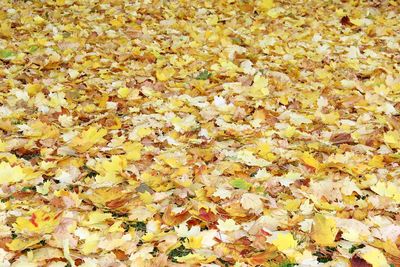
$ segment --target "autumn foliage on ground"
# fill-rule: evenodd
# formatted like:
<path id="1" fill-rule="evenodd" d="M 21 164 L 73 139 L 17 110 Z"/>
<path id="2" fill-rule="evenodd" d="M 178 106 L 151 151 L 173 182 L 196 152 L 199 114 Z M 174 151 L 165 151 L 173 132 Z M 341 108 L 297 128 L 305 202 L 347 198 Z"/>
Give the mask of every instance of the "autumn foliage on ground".
<path id="1" fill-rule="evenodd" d="M 213 1 L 181 0 L 45 0 L 0 0 L 0 266 L 38 266 L 62 267 L 67 266 L 205 266 L 267 266 L 278 267 L 301 266 L 332 266 L 375 267 L 400 266 L 400 3 L 395 0 L 274 0 L 217 0 Z"/>

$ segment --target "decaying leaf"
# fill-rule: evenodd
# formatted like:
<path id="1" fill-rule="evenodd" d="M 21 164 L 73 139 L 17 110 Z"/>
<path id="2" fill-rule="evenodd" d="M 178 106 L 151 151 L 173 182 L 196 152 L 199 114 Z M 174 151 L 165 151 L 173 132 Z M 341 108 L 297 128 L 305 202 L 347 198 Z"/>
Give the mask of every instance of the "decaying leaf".
<path id="1" fill-rule="evenodd" d="M 111 0 L 93 1 L 60 0 L 48 1 L 3 1 L 0 6 L 0 244 L 0 266 L 209 266 L 251 267 L 256 266 L 357 266 L 388 267 L 400 265 L 400 170 L 400 44 L 399 1 L 242 0 L 210 1 L 148 1 Z"/>

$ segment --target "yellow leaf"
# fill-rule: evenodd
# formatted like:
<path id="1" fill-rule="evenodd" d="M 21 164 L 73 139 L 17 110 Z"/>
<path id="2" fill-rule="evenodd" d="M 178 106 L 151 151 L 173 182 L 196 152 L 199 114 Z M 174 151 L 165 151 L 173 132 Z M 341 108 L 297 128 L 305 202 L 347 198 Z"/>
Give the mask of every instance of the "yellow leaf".
<path id="1" fill-rule="evenodd" d="M 157 188 L 162 185 L 162 178 L 163 177 L 154 175 L 150 172 L 146 171 L 147 172 L 142 173 L 140 179 L 143 183 L 145 183 L 153 189 Z"/>
<path id="2" fill-rule="evenodd" d="M 41 17 L 38 15 L 36 15 L 33 19 L 33 21 L 37 24 L 41 24 L 45 22 L 46 20 Z"/>
<path id="3" fill-rule="evenodd" d="M 89 226 L 97 224 L 102 223 L 106 220 L 112 218 L 112 214 L 108 213 L 104 213 L 101 211 L 97 211 L 99 210 L 91 212 L 90 212 L 88 216 L 88 220 L 83 221 L 82 224 L 84 226 Z"/>
<path id="4" fill-rule="evenodd" d="M 325 201 L 320 201 L 316 199 L 314 200 L 313 200 L 316 207 L 323 210 L 331 210 L 329 211 L 338 210 L 342 210 L 343 208 L 338 205 L 333 203 L 334 204 L 329 203 Z"/>
<path id="5" fill-rule="evenodd" d="M 258 153 L 262 158 L 267 159 L 268 157 L 268 155 L 271 150 L 271 149 L 268 143 L 262 143 L 264 142 L 260 143 L 259 143 L 257 147 L 259 151 Z"/>
<path id="6" fill-rule="evenodd" d="M 58 226 L 59 220 L 59 214 L 42 209 L 40 210 L 36 210 L 31 213 L 30 217 L 18 217 L 13 225 L 16 232 L 19 233 L 34 233 L 43 234 L 50 233 Z"/>
<path id="7" fill-rule="evenodd" d="M 335 239 L 338 232 L 338 230 L 336 227 L 336 222 L 333 218 L 325 217 L 326 216 L 320 214 L 316 214 L 314 218 L 314 223 L 312 232 L 311 236 L 314 241 L 319 245 L 324 246 L 334 246 L 335 244 Z"/>
<path id="8" fill-rule="evenodd" d="M 307 152 L 304 152 L 300 157 L 300 158 L 305 164 L 314 168 L 318 171 L 321 165 L 319 161 L 315 159 L 312 155 Z"/>
<path id="9" fill-rule="evenodd" d="M 111 184 L 116 184 L 121 183 L 124 179 L 121 175 L 127 166 L 127 161 L 125 157 L 117 155 L 113 155 L 110 159 L 104 159 L 97 164 L 96 163 L 95 170 L 99 172 L 99 176 L 98 174 L 95 179 L 97 183 L 104 184 L 102 183 Z"/>
<path id="10" fill-rule="evenodd" d="M 152 240 L 155 236 L 155 234 L 150 232 L 146 233 L 145 235 L 143 235 L 141 239 L 146 242 L 148 242 Z"/>
<path id="11" fill-rule="evenodd" d="M 126 98 L 130 93 L 130 89 L 126 87 L 122 87 L 117 91 L 118 93 L 118 97 L 122 98 Z"/>
<path id="12" fill-rule="evenodd" d="M 398 203 L 400 203 L 400 189 L 392 182 L 378 181 L 376 184 L 371 186 L 371 190 L 378 194 L 378 195 L 388 197 L 393 199 L 394 200 Z"/>
<path id="13" fill-rule="evenodd" d="M 143 192 L 145 193 L 139 193 L 139 196 L 142 201 L 146 204 L 148 204 L 152 203 L 153 199 L 152 195 L 147 191 Z"/>
<path id="14" fill-rule="evenodd" d="M 7 149 L 7 143 L 2 141 L 1 139 L 0 142 L 0 152 L 5 152 Z"/>
<path id="15" fill-rule="evenodd" d="M 278 232 L 276 236 L 271 242 L 279 251 L 284 252 L 290 249 L 296 249 L 297 245 L 297 241 L 296 241 L 291 233 L 287 232 Z"/>
<path id="16" fill-rule="evenodd" d="M 203 240 L 202 236 L 189 236 L 185 244 L 188 248 L 193 249 L 198 249 L 202 247 L 202 240 Z"/>
<path id="17" fill-rule="evenodd" d="M 121 176 L 115 173 L 107 173 L 103 175 L 97 175 L 95 178 L 95 179 L 98 184 L 109 185 L 113 185 L 121 183 L 124 181 L 124 178 Z"/>
<path id="18" fill-rule="evenodd" d="M 138 127 L 136 133 L 137 135 L 140 139 L 152 133 L 152 129 L 151 128 L 143 127 Z"/>
<path id="19" fill-rule="evenodd" d="M 400 135 L 399 131 L 389 131 L 384 134 L 384 142 L 389 146 L 392 148 L 400 148 Z"/>
<path id="20" fill-rule="evenodd" d="M 360 250 L 361 257 L 370 264 L 373 266 L 371 267 L 385 267 L 389 266 L 389 265 L 384 255 L 380 250 L 373 247 L 368 246 Z"/>
<path id="21" fill-rule="evenodd" d="M 168 79 L 172 78 L 175 73 L 175 70 L 171 67 L 166 67 L 162 69 L 157 69 L 156 72 L 156 76 L 158 80 L 162 82 L 165 81 L 170 80 Z"/>
<path id="22" fill-rule="evenodd" d="M 11 24 L 7 22 L 5 22 L 3 21 L 0 25 L 0 36 L 7 37 L 11 37 L 12 33 L 12 31 Z"/>
<path id="23" fill-rule="evenodd" d="M 140 160 L 141 156 L 141 151 L 143 147 L 144 146 L 140 143 L 132 143 L 128 142 L 123 145 L 123 148 L 126 153 L 126 159 L 129 160 L 133 160 L 135 161 Z"/>
<path id="24" fill-rule="evenodd" d="M 217 227 L 219 230 L 228 232 L 231 231 L 236 231 L 240 229 L 241 228 L 239 224 L 238 226 L 235 221 L 232 219 L 228 219 L 224 221 L 222 219 L 218 219 L 218 223 Z"/>
<path id="25" fill-rule="evenodd" d="M 256 99 L 260 99 L 265 97 L 269 94 L 268 83 L 268 79 L 258 74 L 254 77 L 254 81 L 253 84 L 250 88 L 248 92 L 248 95 Z"/>
<path id="26" fill-rule="evenodd" d="M 400 251 L 396 244 L 391 240 L 387 238 L 386 242 L 381 241 L 379 240 L 375 240 L 373 244 L 374 247 L 382 248 L 388 253 L 398 258 L 400 258 Z"/>
<path id="27" fill-rule="evenodd" d="M 39 84 L 29 84 L 26 86 L 26 90 L 30 96 L 35 95 L 42 90 L 42 86 Z"/>
<path id="28" fill-rule="evenodd" d="M 118 155 L 114 155 L 109 159 L 105 159 L 101 161 L 97 164 L 95 168 L 98 172 L 102 174 L 113 173 L 121 173 L 127 166 L 127 162 L 125 158 L 125 157 Z"/>
<path id="29" fill-rule="evenodd" d="M 111 226 L 110 227 L 108 230 L 108 232 L 112 233 L 117 232 L 121 232 L 121 233 L 125 231 L 123 227 L 121 226 L 123 222 L 122 221 L 118 221 L 116 222 Z"/>
<path id="30" fill-rule="evenodd" d="M 36 191 L 41 194 L 44 195 L 48 194 L 50 189 L 50 187 L 52 183 L 49 181 L 45 181 L 47 182 L 44 182 L 42 186 L 36 186 Z"/>
<path id="31" fill-rule="evenodd" d="M 95 127 L 90 127 L 88 130 L 84 131 L 80 134 L 80 136 L 74 138 L 71 143 L 72 147 L 73 147 L 79 152 L 85 152 L 96 144 L 105 142 L 106 141 L 103 137 L 107 134 L 107 130 L 103 129 L 98 129 Z"/>
<path id="32" fill-rule="evenodd" d="M 335 111 L 327 114 L 321 114 L 320 116 L 323 123 L 332 125 L 337 123 L 340 117 L 339 113 Z"/>
<path id="33" fill-rule="evenodd" d="M 6 244 L 9 249 L 13 251 L 20 251 L 30 247 L 40 242 L 41 240 L 41 238 L 35 238 L 27 239 L 27 240 L 19 238 L 16 238 L 12 240 L 12 242 Z"/>
<path id="34" fill-rule="evenodd" d="M 83 197 L 88 199 L 97 206 L 106 206 L 108 202 L 113 201 L 111 200 L 123 199 L 128 196 L 125 193 L 121 192 L 121 188 L 115 187 L 103 187 L 95 190 L 89 194 L 84 194 Z"/>
<path id="35" fill-rule="evenodd" d="M 288 126 L 283 132 L 283 135 L 288 138 L 289 138 L 293 137 L 296 133 L 297 129 L 296 128 L 292 126 Z"/>
<path id="36" fill-rule="evenodd" d="M 163 161 L 171 167 L 174 168 L 178 168 L 182 166 L 183 164 L 181 160 L 181 158 L 176 158 L 175 154 L 170 153 L 166 153 L 159 156 L 158 158 Z"/>
<path id="37" fill-rule="evenodd" d="M 272 9 L 271 9 L 267 11 L 267 15 L 272 18 L 274 19 L 278 17 L 279 17 L 280 13 L 281 15 L 281 10 L 276 8 Z"/>
<path id="38" fill-rule="evenodd" d="M 26 176 L 22 168 L 19 166 L 12 167 L 9 163 L 5 162 L 1 162 L 0 165 L 0 184 L 16 183 L 17 182 L 22 181 L 25 177 Z"/>
<path id="39" fill-rule="evenodd" d="M 79 77 L 80 74 L 79 71 L 78 71 L 74 69 L 70 69 L 67 71 L 69 75 L 72 79 L 77 79 L 75 78 Z"/>
<path id="40" fill-rule="evenodd" d="M 384 166 L 384 161 L 383 163 L 384 156 L 382 155 L 375 155 L 368 163 L 369 166 L 379 168 L 383 168 Z"/>
<path id="41" fill-rule="evenodd" d="M 115 27 L 118 28 L 119 28 L 124 24 L 118 19 L 114 19 L 110 21 L 110 24 Z"/>
<path id="42" fill-rule="evenodd" d="M 297 211 L 299 206 L 301 205 L 301 199 L 290 199 L 285 202 L 285 209 L 288 211 Z"/>
<path id="43" fill-rule="evenodd" d="M 81 251 L 86 255 L 96 252 L 98 247 L 98 243 L 100 239 L 100 238 L 99 234 L 95 233 L 96 234 L 92 234 L 87 238 L 86 238 L 84 243 L 81 248 Z"/>
<path id="44" fill-rule="evenodd" d="M 259 9 L 260 7 L 261 11 L 267 11 L 273 7 L 274 5 L 274 1 L 272 0 L 261 0 L 259 4 Z"/>
<path id="45" fill-rule="evenodd" d="M 180 262 L 193 265 L 197 265 L 200 263 L 208 263 L 213 262 L 216 258 L 216 256 L 212 255 L 213 256 L 209 256 L 201 255 L 196 253 L 194 254 L 189 254 L 181 257 L 177 257 L 176 259 L 179 263 Z"/>

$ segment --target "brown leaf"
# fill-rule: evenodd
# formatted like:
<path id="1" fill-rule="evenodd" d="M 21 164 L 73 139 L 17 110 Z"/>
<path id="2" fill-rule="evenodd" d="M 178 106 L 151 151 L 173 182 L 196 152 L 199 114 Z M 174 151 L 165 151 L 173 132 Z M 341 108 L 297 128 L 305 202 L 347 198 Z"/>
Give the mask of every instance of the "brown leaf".
<path id="1" fill-rule="evenodd" d="M 6 244 L 9 243 L 13 242 L 12 241 L 12 238 L 8 237 L 4 237 L 0 239 L 0 248 L 6 251 L 10 251 Z"/>
<path id="2" fill-rule="evenodd" d="M 347 16 L 343 16 L 340 21 L 341 24 L 345 26 L 350 26 L 354 25 L 351 21 L 349 17 L 346 15 Z"/>
<path id="3" fill-rule="evenodd" d="M 331 143 L 336 145 L 339 144 L 354 144 L 354 140 L 352 139 L 351 134 L 347 133 L 339 133 L 331 136 L 330 141 Z"/>
<path id="4" fill-rule="evenodd" d="M 172 211 L 172 207 L 170 204 L 166 209 L 162 217 L 163 222 L 168 225 L 170 226 L 174 226 L 179 224 L 188 219 L 191 215 L 187 210 L 184 211 L 178 214 L 173 214 Z"/>
<path id="5" fill-rule="evenodd" d="M 120 250 L 116 249 L 118 250 L 113 250 L 113 252 L 118 260 L 122 260 L 123 261 L 128 259 L 129 258 L 128 255 L 127 255 L 121 250 Z"/>
<path id="6" fill-rule="evenodd" d="M 125 205 L 129 200 L 128 198 L 118 198 L 120 199 L 115 199 L 107 202 L 106 205 L 108 208 L 112 209 L 116 209 L 121 207 Z"/>
<path id="7" fill-rule="evenodd" d="M 372 265 L 368 263 L 363 259 L 359 257 L 356 255 L 355 255 L 351 258 L 350 263 L 351 261 L 351 267 L 372 267 Z"/>

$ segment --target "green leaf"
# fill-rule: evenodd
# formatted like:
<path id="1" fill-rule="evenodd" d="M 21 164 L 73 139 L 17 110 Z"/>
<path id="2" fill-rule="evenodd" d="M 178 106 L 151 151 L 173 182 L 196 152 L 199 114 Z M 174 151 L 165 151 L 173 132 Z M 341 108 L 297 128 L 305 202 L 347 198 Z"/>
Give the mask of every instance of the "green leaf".
<path id="1" fill-rule="evenodd" d="M 137 221 L 139 222 L 135 222 L 132 226 L 136 229 L 134 230 L 138 231 L 146 232 L 146 223 L 141 221 Z"/>
<path id="2" fill-rule="evenodd" d="M 34 45 L 29 48 L 29 52 L 32 53 L 38 50 L 39 47 L 35 45 Z"/>
<path id="3" fill-rule="evenodd" d="M 177 262 L 176 258 L 188 255 L 189 254 L 193 251 L 189 249 L 187 249 L 182 245 L 174 249 L 168 254 L 168 258 L 172 260 L 172 262 Z"/>
<path id="4" fill-rule="evenodd" d="M 36 191 L 36 187 L 34 186 L 26 186 L 21 189 L 22 192 L 32 191 Z"/>
<path id="5" fill-rule="evenodd" d="M 355 250 L 365 247 L 365 245 L 363 244 L 359 244 L 361 245 L 354 245 L 349 249 L 349 253 L 354 253 L 355 251 Z"/>
<path id="6" fill-rule="evenodd" d="M 0 52 L 0 59 L 7 59 L 15 55 L 15 53 L 13 51 L 9 50 L 1 49 Z"/>
<path id="7" fill-rule="evenodd" d="M 317 261 L 321 263 L 326 263 L 333 260 L 332 259 L 331 257 L 319 257 L 318 256 Z"/>
<path id="8" fill-rule="evenodd" d="M 240 45 L 244 44 L 242 43 L 244 42 L 240 39 L 242 38 L 235 37 L 233 38 L 232 39 L 233 44 Z"/>
<path id="9" fill-rule="evenodd" d="M 212 74 L 210 73 L 206 70 L 205 70 L 201 72 L 200 72 L 198 76 L 195 78 L 198 80 L 206 80 L 211 77 Z"/>
<path id="10" fill-rule="evenodd" d="M 283 263 L 278 266 L 280 267 L 293 267 L 297 265 L 293 263 L 292 263 Z"/>
<path id="11" fill-rule="evenodd" d="M 234 188 L 247 190 L 251 188 L 252 184 L 242 179 L 238 178 L 237 179 L 231 180 L 230 183 Z"/>
<path id="12" fill-rule="evenodd" d="M 312 255 L 317 256 L 317 261 L 321 263 L 326 263 L 330 261 L 332 261 L 332 257 L 329 255 L 324 255 L 326 254 L 319 252 L 317 252 Z"/>

